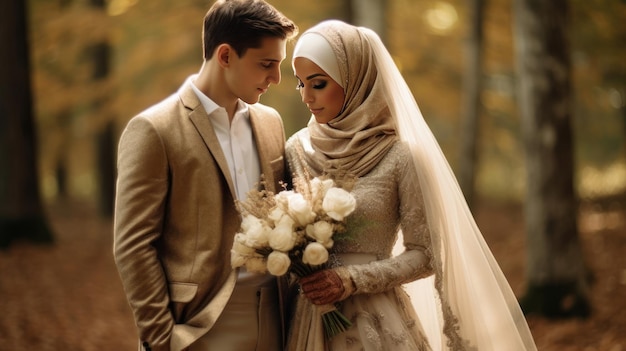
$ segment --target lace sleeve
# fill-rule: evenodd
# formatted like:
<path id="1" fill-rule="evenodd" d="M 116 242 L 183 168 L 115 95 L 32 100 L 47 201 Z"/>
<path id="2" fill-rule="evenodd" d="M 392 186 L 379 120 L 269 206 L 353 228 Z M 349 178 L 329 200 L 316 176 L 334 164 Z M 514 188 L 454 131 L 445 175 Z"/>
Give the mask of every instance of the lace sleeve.
<path id="1" fill-rule="evenodd" d="M 430 263 L 429 248 L 430 238 L 429 231 L 424 211 L 422 195 L 416 173 L 410 162 L 408 149 L 400 159 L 398 177 L 398 188 L 400 220 L 405 251 L 397 256 L 365 264 L 348 266 L 347 269 L 354 284 L 355 293 L 376 293 L 385 291 L 397 286 L 429 276 L 433 273 Z"/>
<path id="2" fill-rule="evenodd" d="M 353 294 L 368 293 L 378 293 L 387 291 L 397 286 L 431 275 L 432 271 L 429 264 L 429 259 L 423 250 L 414 249 L 406 251 L 400 255 L 392 258 L 376 261 L 367 264 L 351 265 L 346 267 L 354 286 Z"/>

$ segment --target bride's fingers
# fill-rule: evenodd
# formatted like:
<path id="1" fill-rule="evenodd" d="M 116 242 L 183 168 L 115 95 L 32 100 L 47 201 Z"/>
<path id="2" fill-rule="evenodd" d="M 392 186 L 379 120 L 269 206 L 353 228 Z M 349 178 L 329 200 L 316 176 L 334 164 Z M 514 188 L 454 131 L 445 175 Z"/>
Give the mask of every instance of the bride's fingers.
<path id="1" fill-rule="evenodd" d="M 320 290 L 328 289 L 331 285 L 330 281 L 324 271 L 320 271 L 322 272 L 317 272 L 305 277 L 300 279 L 300 284 L 304 292 L 310 292 Z"/>
<path id="2" fill-rule="evenodd" d="M 318 271 L 307 276 L 301 277 L 299 280 L 301 284 L 311 284 L 324 279 L 324 271 Z"/>
<path id="3" fill-rule="evenodd" d="M 309 290 L 307 291 L 303 290 L 304 295 L 313 303 L 319 305 L 333 303 L 338 301 L 343 293 L 343 289 L 339 287 L 330 287 L 332 288 L 323 289 Z"/>
<path id="4" fill-rule="evenodd" d="M 315 281 L 314 282 L 304 283 L 306 284 L 301 284 L 301 287 L 304 293 L 310 293 L 322 291 L 327 288 L 323 282 L 319 282 Z"/>

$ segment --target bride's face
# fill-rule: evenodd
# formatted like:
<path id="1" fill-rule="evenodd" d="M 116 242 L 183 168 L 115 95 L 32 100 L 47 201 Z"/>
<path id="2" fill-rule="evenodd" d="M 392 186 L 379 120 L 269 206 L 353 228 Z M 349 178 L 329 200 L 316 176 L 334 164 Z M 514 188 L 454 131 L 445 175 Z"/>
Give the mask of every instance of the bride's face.
<path id="1" fill-rule="evenodd" d="M 300 92 L 303 104 L 306 104 L 318 123 L 323 124 L 327 123 L 339 115 L 343 107 L 345 95 L 343 88 L 336 82 L 323 70 L 309 59 L 301 57 L 297 57 L 294 61 L 295 74 L 298 81 L 298 88 Z"/>

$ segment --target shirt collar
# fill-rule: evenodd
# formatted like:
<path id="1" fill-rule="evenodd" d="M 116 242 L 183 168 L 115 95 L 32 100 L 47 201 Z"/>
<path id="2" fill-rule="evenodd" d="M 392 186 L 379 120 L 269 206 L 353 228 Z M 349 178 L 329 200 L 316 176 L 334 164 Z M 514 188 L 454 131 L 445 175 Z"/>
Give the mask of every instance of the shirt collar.
<path id="1" fill-rule="evenodd" d="M 222 108 L 224 107 L 220 106 L 207 96 L 195 85 L 194 81 L 197 75 L 194 75 L 189 78 L 189 82 L 193 90 L 197 96 L 201 103 L 207 114 L 210 115 L 218 109 Z M 234 116 L 242 115 L 247 118 L 249 117 L 248 109 L 248 104 L 239 99 L 238 99 L 236 111 Z"/>

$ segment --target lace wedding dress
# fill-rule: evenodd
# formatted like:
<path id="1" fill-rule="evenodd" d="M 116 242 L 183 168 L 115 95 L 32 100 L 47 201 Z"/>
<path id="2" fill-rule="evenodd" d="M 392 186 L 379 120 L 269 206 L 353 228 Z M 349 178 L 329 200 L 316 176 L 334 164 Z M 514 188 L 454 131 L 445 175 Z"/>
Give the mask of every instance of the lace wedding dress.
<path id="1" fill-rule="evenodd" d="M 421 194 L 409 151 L 402 142 L 396 142 L 383 159 L 366 175 L 358 178 L 352 190 L 357 202 L 356 209 L 347 221 L 347 230 L 331 249 L 331 265 L 347 267 L 356 290 L 352 296 L 337 304 L 338 308 L 352 323 L 353 327 L 325 342 L 319 312 L 303 295 L 299 295 L 292 325 L 288 351 L 348 350 L 381 351 L 385 350 L 404 351 L 430 350 L 421 326 L 408 296 L 401 285 L 433 274 L 426 255 L 430 241 L 429 234 L 422 203 L 415 201 Z M 287 141 L 286 152 L 290 169 L 295 177 L 318 176 L 320 172 L 303 163 L 300 152 L 308 148 L 308 132 L 305 128 Z M 406 251 L 392 258 L 392 252 L 400 227 L 403 231 Z"/>
<path id="2" fill-rule="evenodd" d="M 344 265 L 340 272 L 348 271 L 357 291 L 339 305 L 339 309 L 353 322 L 353 327 L 325 343 L 318 309 L 301 297 L 291 327 L 289 351 L 348 350 L 519 351 L 537 351 L 536 346 L 516 298 L 473 218 L 450 166 L 393 59 L 376 33 L 364 27 L 356 27 L 337 20 L 322 21 L 301 35 L 294 49 L 294 57 L 305 57 L 314 62 L 345 89 L 344 107 L 337 117 L 325 124 L 318 124 L 312 116 L 307 128 L 291 137 L 286 146 L 287 160 L 295 176 L 317 176 L 325 169 L 349 170 L 359 177 L 352 191 L 357 200 L 357 209 L 348 219 L 348 237 L 335 243 L 335 265 Z"/>

